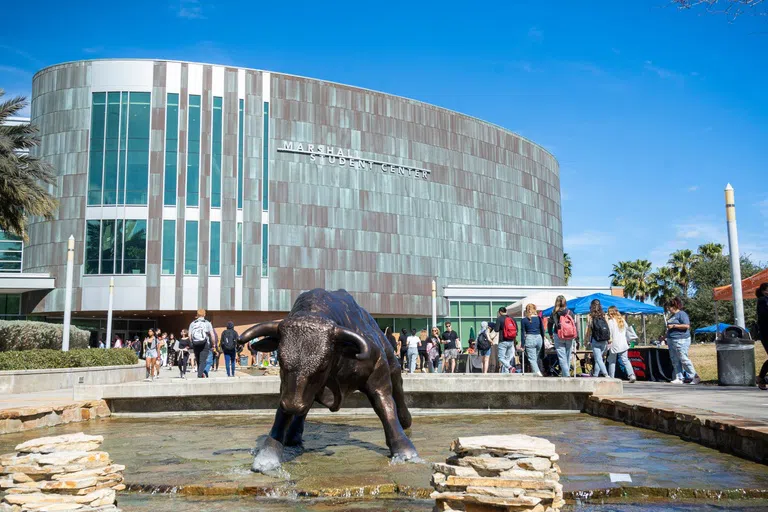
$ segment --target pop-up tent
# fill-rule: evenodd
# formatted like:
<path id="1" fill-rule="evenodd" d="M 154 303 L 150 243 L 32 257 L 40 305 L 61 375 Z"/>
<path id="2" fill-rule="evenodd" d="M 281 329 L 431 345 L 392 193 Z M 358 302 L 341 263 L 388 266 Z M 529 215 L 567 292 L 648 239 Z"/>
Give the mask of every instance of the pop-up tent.
<path id="1" fill-rule="evenodd" d="M 695 329 L 694 334 L 701 334 L 710 333 L 723 332 L 726 328 L 731 327 L 731 325 L 722 323 L 712 325 Z"/>
<path id="2" fill-rule="evenodd" d="M 568 302 L 574 298 L 572 295 L 555 291 L 539 291 L 541 292 L 534 293 L 507 306 L 507 315 L 514 317 L 522 317 L 526 306 L 529 304 L 534 304 L 539 311 L 546 308 L 552 308 L 557 297 L 563 295 Z"/>
<path id="3" fill-rule="evenodd" d="M 597 293 L 568 301 L 568 307 L 574 314 L 581 315 L 589 314 L 590 305 L 593 300 L 598 299 L 602 305 L 604 312 L 609 306 L 614 306 L 623 314 L 664 314 L 663 308 L 635 300 L 604 294 Z M 548 316 L 552 313 L 553 306 L 543 311 L 543 315 Z"/>
<path id="4" fill-rule="evenodd" d="M 768 268 L 752 276 L 742 280 L 742 290 L 744 299 L 755 298 L 755 293 L 760 284 L 768 282 Z M 724 300 L 733 301 L 733 290 L 731 285 L 715 288 L 713 291 L 714 301 L 722 301 Z"/>

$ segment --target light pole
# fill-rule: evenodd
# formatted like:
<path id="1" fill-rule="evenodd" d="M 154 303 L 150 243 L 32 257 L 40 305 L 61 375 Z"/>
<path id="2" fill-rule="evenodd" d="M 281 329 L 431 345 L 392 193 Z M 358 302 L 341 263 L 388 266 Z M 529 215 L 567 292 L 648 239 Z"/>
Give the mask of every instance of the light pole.
<path id="1" fill-rule="evenodd" d="M 742 328 L 745 328 L 745 320 L 743 303 L 742 280 L 740 266 L 740 254 L 739 249 L 735 205 L 735 200 L 734 189 L 729 183 L 725 189 L 726 216 L 727 220 L 729 251 L 733 296 L 734 318 L 735 324 Z"/>
<path id="2" fill-rule="evenodd" d="M 105 344 L 106 348 L 111 348 L 112 325 L 113 305 L 114 283 L 114 275 L 110 279 L 109 289 L 108 306 L 107 326 L 106 337 L 106 342 Z"/>
<path id="3" fill-rule="evenodd" d="M 74 251 L 74 244 L 75 242 L 74 235 L 70 235 L 68 240 L 65 294 L 64 319 L 62 345 L 62 351 L 69 351 L 71 317 L 72 299 L 73 273 Z"/>
<path id="4" fill-rule="evenodd" d="M 432 279 L 432 327 L 433 329 L 437 327 L 437 312 L 436 289 L 436 281 Z"/>

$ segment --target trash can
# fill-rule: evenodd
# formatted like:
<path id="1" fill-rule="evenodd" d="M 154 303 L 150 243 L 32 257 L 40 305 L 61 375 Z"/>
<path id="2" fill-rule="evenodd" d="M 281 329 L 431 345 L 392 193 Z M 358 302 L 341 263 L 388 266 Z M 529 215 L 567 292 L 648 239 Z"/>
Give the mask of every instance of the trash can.
<path id="1" fill-rule="evenodd" d="M 721 339 L 716 341 L 718 380 L 719 386 L 755 386 L 755 366 L 754 343 L 747 331 L 736 326 L 726 328 Z"/>
<path id="2" fill-rule="evenodd" d="M 248 362 L 249 358 L 247 355 L 242 355 L 244 356 L 240 356 L 240 366 L 248 366 Z"/>

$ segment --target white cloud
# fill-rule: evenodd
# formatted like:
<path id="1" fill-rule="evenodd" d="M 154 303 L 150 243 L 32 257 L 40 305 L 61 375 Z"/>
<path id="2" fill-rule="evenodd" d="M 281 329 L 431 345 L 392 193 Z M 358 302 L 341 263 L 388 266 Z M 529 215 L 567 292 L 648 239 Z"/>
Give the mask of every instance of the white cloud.
<path id="1" fill-rule="evenodd" d="M 177 16 L 186 19 L 205 19 L 202 6 L 200 0 L 180 0 L 177 9 Z"/>
<path id="2" fill-rule="evenodd" d="M 666 80 L 674 80 L 682 83 L 683 78 L 680 74 L 668 69 L 664 68 L 654 65 L 652 61 L 646 60 L 644 64 L 645 70 L 649 71 L 655 74 L 660 78 Z"/>
<path id="3" fill-rule="evenodd" d="M 686 189 L 690 192 L 694 192 L 698 190 L 699 188 L 699 186 L 698 185 L 694 185 L 687 188 L 689 189 Z"/>
<path id="4" fill-rule="evenodd" d="M 566 252 L 579 248 L 601 246 L 613 244 L 616 242 L 616 237 L 610 233 L 590 231 L 574 234 L 564 237 L 564 247 Z"/>
<path id="5" fill-rule="evenodd" d="M 621 53 L 621 51 L 619 49 L 615 48 L 611 48 L 611 51 L 616 55 L 620 55 Z"/>
<path id="6" fill-rule="evenodd" d="M 544 35 L 543 31 L 538 28 L 537 26 L 534 26 L 529 29 L 528 34 L 529 39 L 536 41 L 540 41 L 543 40 Z"/>

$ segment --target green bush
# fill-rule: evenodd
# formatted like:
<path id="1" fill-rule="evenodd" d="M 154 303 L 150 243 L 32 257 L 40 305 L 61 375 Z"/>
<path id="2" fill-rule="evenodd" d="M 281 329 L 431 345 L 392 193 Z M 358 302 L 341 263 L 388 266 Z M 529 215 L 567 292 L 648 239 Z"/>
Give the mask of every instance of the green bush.
<path id="1" fill-rule="evenodd" d="M 63 325 L 41 322 L 19 320 L 19 321 L 0 321 L 0 351 L 20 351 L 38 349 L 47 349 L 62 350 Z M 71 326 L 70 333 L 70 349 L 89 348 L 90 332 Z"/>
<path id="2" fill-rule="evenodd" d="M 57 368 L 73 368 L 103 366 L 133 365 L 139 361 L 133 349 L 123 348 L 121 349 L 77 349 L 66 352 L 49 349 L 39 349 L 16 351 L 0 352 L 0 370 L 52 369 Z"/>

